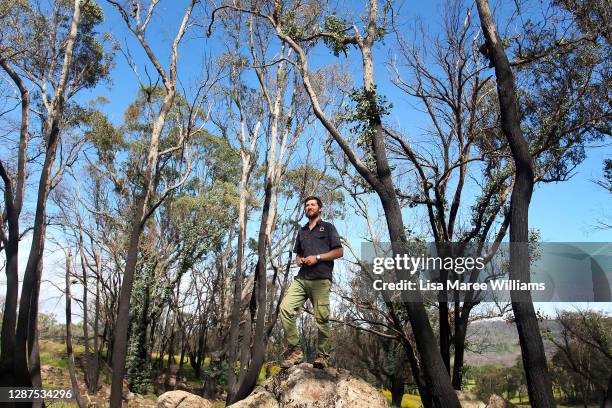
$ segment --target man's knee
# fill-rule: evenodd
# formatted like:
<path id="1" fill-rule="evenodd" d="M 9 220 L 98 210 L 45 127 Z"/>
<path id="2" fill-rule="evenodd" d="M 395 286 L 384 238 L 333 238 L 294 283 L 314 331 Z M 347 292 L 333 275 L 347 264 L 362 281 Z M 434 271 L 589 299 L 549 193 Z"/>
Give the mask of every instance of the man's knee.
<path id="1" fill-rule="evenodd" d="M 281 303 L 280 308 L 280 316 L 284 319 L 290 319 L 294 317 L 296 313 L 296 310 L 289 305 L 284 299 Z"/>

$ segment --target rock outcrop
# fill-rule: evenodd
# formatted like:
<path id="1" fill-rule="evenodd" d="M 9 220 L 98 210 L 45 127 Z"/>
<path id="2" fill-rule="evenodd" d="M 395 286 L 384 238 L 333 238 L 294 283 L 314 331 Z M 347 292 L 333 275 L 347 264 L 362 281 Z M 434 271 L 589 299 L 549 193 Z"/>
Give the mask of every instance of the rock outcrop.
<path id="1" fill-rule="evenodd" d="M 303 363 L 283 371 L 267 380 L 255 389 L 248 398 L 228 407 L 235 408 L 387 408 L 388 404 L 386 399 L 380 391 L 363 380 L 351 375 L 347 370 L 331 368 L 322 370 L 313 368 L 311 364 Z"/>
<path id="2" fill-rule="evenodd" d="M 503 398 L 497 395 L 493 394 L 490 398 L 488 403 L 485 408 L 515 408 L 517 407 Z"/>
<path id="3" fill-rule="evenodd" d="M 486 404 L 478 398 L 476 394 L 470 392 L 464 391 L 456 391 L 460 404 L 462 408 L 485 408 Z"/>
<path id="4" fill-rule="evenodd" d="M 212 408 L 212 404 L 207 400 L 197 395 L 181 390 L 169 391 L 159 396 L 157 400 L 157 408 Z"/>

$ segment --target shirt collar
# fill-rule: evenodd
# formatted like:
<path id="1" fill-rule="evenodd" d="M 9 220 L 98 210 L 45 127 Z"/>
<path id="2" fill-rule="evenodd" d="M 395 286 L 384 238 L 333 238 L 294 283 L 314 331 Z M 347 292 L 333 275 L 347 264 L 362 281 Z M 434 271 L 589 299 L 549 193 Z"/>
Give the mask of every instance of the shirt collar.
<path id="1" fill-rule="evenodd" d="M 320 217 L 315 226 L 316 227 L 312 229 L 315 230 L 315 228 L 319 228 L 322 226 L 322 220 Z M 302 229 L 309 230 L 309 226 L 308 228 L 309 223 L 308 221 L 303 225 Z"/>

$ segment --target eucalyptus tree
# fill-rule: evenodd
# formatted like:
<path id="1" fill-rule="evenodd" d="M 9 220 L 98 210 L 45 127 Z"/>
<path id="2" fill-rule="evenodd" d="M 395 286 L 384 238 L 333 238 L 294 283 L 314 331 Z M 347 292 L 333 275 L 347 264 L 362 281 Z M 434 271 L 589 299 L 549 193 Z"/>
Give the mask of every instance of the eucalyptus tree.
<path id="1" fill-rule="evenodd" d="M 601 8 L 593 7 L 592 14 L 584 14 L 583 4 L 556 3 L 545 11 L 540 21 L 531 18 L 522 27 L 523 33 L 516 39 L 504 39 L 497 29 L 487 1 L 476 1 L 486 42 L 480 49 L 495 70 L 500 111 L 500 126 L 509 146 L 513 163 L 514 182 L 511 199 L 510 243 L 515 243 L 510 252 L 510 275 L 514 280 L 529 281 L 529 259 L 526 246 L 529 232 L 528 211 L 534 183 L 565 180 L 584 158 L 587 145 L 610 135 L 612 97 L 610 93 L 609 24 L 603 24 L 600 30 L 592 30 L 592 25 L 586 21 L 600 15 Z M 529 292 L 512 292 L 512 305 L 516 319 L 531 404 L 535 406 L 555 406 L 538 324 Z"/>
<path id="2" fill-rule="evenodd" d="M 100 181 L 93 174 L 94 170 L 91 165 L 83 169 L 69 169 L 68 176 L 51 197 L 54 204 L 59 210 L 58 223 L 61 227 L 63 238 L 61 244 L 70 248 L 64 250 L 66 257 L 72 257 L 72 247 L 78 256 L 74 260 L 70 279 L 82 286 L 82 296 L 79 300 L 83 318 L 82 322 L 83 332 L 84 353 L 82 360 L 88 392 L 95 395 L 98 389 L 102 343 L 100 342 L 101 332 L 100 320 L 104 318 L 101 305 L 102 297 L 102 253 L 106 239 L 110 238 L 110 231 L 104 227 L 112 217 L 109 211 L 104 210 L 105 194 Z M 66 322 L 71 319 L 71 310 L 66 310 Z M 89 299 L 91 295 L 95 296 L 93 302 Z M 86 138 L 91 138 L 88 130 Z M 87 157 L 87 147 L 83 156 Z M 95 283 L 92 289 L 92 279 Z M 68 186 L 69 182 L 74 188 Z M 69 265 L 67 259 L 67 271 Z"/>
<path id="3" fill-rule="evenodd" d="M 126 360 L 130 300 L 138 257 L 140 239 L 145 222 L 166 197 L 186 180 L 189 174 L 188 169 L 173 183 L 168 183 L 163 191 L 157 197 L 157 201 L 152 201 L 154 180 L 157 171 L 162 145 L 160 138 L 166 121 L 166 117 L 172 106 L 176 95 L 177 79 L 178 47 L 188 27 L 191 15 L 197 0 L 190 1 L 183 15 L 178 31 L 171 44 L 170 51 L 170 64 L 168 69 L 164 68 L 158 57 L 150 46 L 146 37 L 146 33 L 158 3 L 153 1 L 147 8 L 139 1 L 133 3 L 129 10 L 117 1 L 108 0 L 119 12 L 127 27 L 134 35 L 150 60 L 162 81 L 165 94 L 159 110 L 154 112 L 146 163 L 142 176 L 142 187 L 133 204 L 133 216 L 130 225 L 130 234 L 122 283 L 114 334 L 113 355 L 113 367 L 110 406 L 117 407 L 121 406 L 122 391 Z M 166 147 L 166 150 L 185 152 L 185 163 L 187 168 L 190 164 L 186 143 L 191 135 L 188 131 L 180 136 L 175 146 Z"/>
<path id="4" fill-rule="evenodd" d="M 526 245 L 528 241 L 528 210 L 533 188 L 534 168 L 528 144 L 522 132 L 514 78 L 510 63 L 497 32 L 488 1 L 484 0 L 477 0 L 478 11 L 486 41 L 487 55 L 495 69 L 500 108 L 501 126 L 510 146 L 515 164 L 515 178 L 511 200 L 510 242 L 515 244 L 510 250 L 510 277 L 525 282 L 529 282 L 529 256 Z M 520 341 L 523 361 L 527 377 L 528 389 L 531 405 L 537 407 L 552 407 L 556 405 L 553 395 L 551 382 L 547 367 L 547 362 L 535 312 L 531 299 L 531 294 L 527 291 L 519 292 L 513 291 L 511 295 Z"/>
<path id="5" fill-rule="evenodd" d="M 601 403 L 601 406 L 612 403 L 612 372 L 610 368 L 612 360 L 612 347 L 610 335 L 612 331 L 612 321 L 610 317 L 600 312 L 586 309 L 569 312 L 558 312 L 555 320 L 559 326 L 559 332 L 547 331 L 547 338 L 555 347 L 556 352 L 553 357 L 554 367 L 554 384 L 562 389 L 568 402 L 580 402 L 587 406 L 590 402 Z M 577 398 L 580 393 L 581 399 Z"/>
<path id="6" fill-rule="evenodd" d="M 172 351 L 173 339 L 185 333 L 168 332 L 164 326 L 158 323 L 165 311 L 180 324 L 184 314 L 191 313 L 195 321 L 200 322 L 199 330 L 195 331 L 196 355 L 196 375 L 199 379 L 203 354 L 207 346 L 205 342 L 212 319 L 222 323 L 224 314 L 222 296 L 224 280 L 222 270 L 214 265 L 222 264 L 219 253 L 224 247 L 231 246 L 233 235 L 233 226 L 238 210 L 238 164 L 239 152 L 222 137 L 204 132 L 192 141 L 193 159 L 199 163 L 194 170 L 193 177 L 162 204 L 156 217 L 151 222 L 143 241 L 147 243 L 136 281 L 136 288 L 132 298 L 134 308 L 131 320 L 129 376 L 148 380 L 139 367 L 147 368 L 155 338 L 160 336 L 169 338 L 168 348 L 161 349 L 160 354 Z M 181 306 L 195 301 L 192 296 L 179 300 L 183 288 L 201 280 L 211 281 L 213 286 L 197 302 L 203 302 L 203 307 L 214 312 L 205 317 L 196 310 Z"/>
<path id="7" fill-rule="evenodd" d="M 62 135 L 68 126 L 74 126 L 79 120 L 68 119 L 71 105 L 70 101 L 81 89 L 93 87 L 108 74 L 112 61 L 97 30 L 103 19 L 102 9 L 94 2 L 73 1 L 56 1 L 44 6 L 36 2 L 2 3 L 2 11 L 5 16 L 1 34 L 0 62 L 2 66 L 19 90 L 22 108 L 21 115 L 21 127 L 17 151 L 16 176 L 14 180 L 6 166 L 2 163 L 0 173 L 5 184 L 6 215 L 2 220 L 2 238 L 7 248 L 7 300 L 3 317 L 2 348 L 2 365 L 7 376 L 4 381 L 11 385 L 41 385 L 37 335 L 38 302 L 42 272 L 47 220 L 47 199 L 50 191 L 58 184 L 67 165 L 73 163 L 80 144 L 67 149 L 69 158 L 65 156 L 63 148 L 57 164 L 58 146 L 62 146 Z M 23 206 L 30 141 L 40 139 L 39 150 L 44 159 L 39 175 L 31 246 L 25 270 L 17 320 L 17 267 L 15 263 L 18 242 L 21 237 L 19 229 L 19 217 Z M 27 112 L 34 112 L 41 128 L 39 135 L 30 130 L 31 117 Z M 8 237 L 4 233 L 5 222 L 9 228 Z M 34 101 L 38 108 L 31 108 Z M 37 89 L 33 94 L 31 88 Z M 54 174 L 54 163 L 57 167 Z"/>
<path id="8" fill-rule="evenodd" d="M 396 161 L 403 160 L 415 176 L 401 194 L 404 203 L 410 207 L 423 206 L 430 225 L 429 232 L 434 241 L 492 243 L 494 247 L 505 236 L 510 220 L 509 197 L 514 181 L 514 165 L 508 144 L 499 124 L 499 108 L 493 80 L 487 72 L 489 60 L 480 52 L 479 33 L 471 18 L 473 6 L 460 1 L 446 4 L 443 37 L 433 39 L 420 29 L 414 43 L 407 43 L 398 31 L 399 56 L 391 66 L 395 84 L 420 103 L 427 115 L 431 130 L 426 131 L 422 140 L 410 142 L 400 137 L 401 130 L 388 130 L 388 134 L 398 145 L 393 149 Z M 553 4 L 539 20 L 534 16 L 518 26 L 519 33 L 509 32 L 502 35 L 512 39 L 510 49 L 517 50 L 513 64 L 517 72 L 518 99 L 531 155 L 535 168 L 534 183 L 548 183 L 566 180 L 574 169 L 584 158 L 584 151 L 609 132 L 610 99 L 605 90 L 609 77 L 606 59 L 606 44 L 583 29 L 563 7 Z M 466 328 L 471 311 L 480 301 L 478 294 L 470 292 L 463 303 L 455 302 L 452 325 L 448 323 L 448 308 L 445 301 L 440 303 L 440 345 L 446 364 L 450 367 L 450 338 L 454 347 L 453 385 L 458 389 L 461 385 Z M 477 201 L 469 209 L 463 202 L 465 188 L 477 191 Z M 466 174 L 481 178 L 472 184 Z M 461 215 L 467 210 L 467 217 Z"/>
<path id="9" fill-rule="evenodd" d="M 443 31 L 441 37 L 433 38 L 421 27 L 415 29 L 415 42 L 409 44 L 397 29 L 398 55 L 390 67 L 394 75 L 393 82 L 399 89 L 415 99 L 424 110 L 429 127 L 418 140 L 407 140 L 401 136 L 401 130 L 385 129 L 396 146 L 391 148 L 400 173 L 408 169 L 413 175 L 399 193 L 403 204 L 411 208 L 423 207 L 429 235 L 435 243 L 461 243 L 465 245 L 473 241 L 492 244 L 495 249 L 505 235 L 509 220 L 509 213 L 506 208 L 512 177 L 504 158 L 507 146 L 498 135 L 496 100 L 492 80 L 485 73 L 487 62 L 478 50 L 479 45 L 473 40 L 477 35 L 477 29 L 472 22 L 470 6 L 464 7 L 460 0 L 445 5 Z M 471 292 L 464 302 L 449 302 L 447 290 L 442 290 L 438 305 L 439 345 L 447 370 L 451 371 L 451 339 L 454 347 L 453 385 L 457 390 L 461 387 L 466 334 L 470 313 L 480 301 L 477 293 Z M 466 188 L 475 189 L 478 194 L 475 206 L 466 210 L 464 200 Z M 475 180 L 479 171 L 480 176 L 474 185 L 470 185 L 470 173 Z M 464 218 L 471 219 L 471 225 L 464 222 Z"/>
<path id="10" fill-rule="evenodd" d="M 262 94 L 265 123 L 265 169 L 263 184 L 264 193 L 257 239 L 257 262 L 255 269 L 253 290 L 251 295 L 249 320 L 245 327 L 250 329 L 242 339 L 242 362 L 249 365 L 241 372 L 234 389 L 228 390 L 228 402 L 234 402 L 245 398 L 253 389 L 264 361 L 268 336 L 276 320 L 267 313 L 269 303 L 267 274 L 272 234 L 275 228 L 277 217 L 279 189 L 287 166 L 301 135 L 308 125 L 309 110 L 299 105 L 298 77 L 290 62 L 292 50 L 284 44 L 280 44 L 274 60 L 270 62 L 268 39 L 273 34 L 267 26 L 261 24 L 255 19 L 251 19 L 246 34 L 250 52 L 250 57 L 257 80 L 258 90 Z"/>
<path id="11" fill-rule="evenodd" d="M 71 250 L 64 250 L 66 260 L 65 289 L 66 305 L 65 309 L 66 323 L 66 351 L 67 355 L 69 372 L 73 394 L 79 407 L 82 408 L 87 406 L 82 397 L 78 385 L 78 381 L 76 375 L 72 337 L 72 301 L 71 286 L 73 277 L 71 272 L 72 262 Z"/>
<path id="12" fill-rule="evenodd" d="M 246 262 L 245 251 L 249 211 L 254 204 L 253 173 L 258 163 L 258 142 L 262 134 L 265 109 L 263 92 L 249 85 L 245 77 L 249 71 L 249 59 L 242 48 L 242 44 L 249 36 L 243 16 L 236 18 L 225 18 L 221 20 L 225 28 L 228 38 L 225 42 L 226 52 L 219 58 L 228 72 L 229 82 L 225 88 L 223 99 L 218 113 L 214 113 L 211 119 L 228 140 L 235 140 L 239 146 L 240 160 L 239 203 L 238 207 L 236 255 L 233 294 L 228 331 L 228 343 L 227 387 L 229 400 L 236 385 L 236 374 L 235 367 L 238 359 L 240 329 L 239 324 L 243 310 L 242 294 L 244 285 L 244 274 Z M 247 363 L 246 358 L 241 359 L 239 375 L 244 373 Z M 242 331 L 243 337 L 248 337 L 249 328 L 244 324 Z"/>
<path id="13" fill-rule="evenodd" d="M 384 208 L 390 240 L 398 244 L 407 242 L 400 206 L 392 178 L 385 144 L 382 118 L 388 111 L 383 98 L 377 93 L 374 73 L 373 46 L 385 34 L 386 6 L 380 14 L 378 1 L 373 0 L 369 2 L 364 23 L 365 31 L 361 32 L 354 24 L 325 9 L 324 4 L 316 2 L 305 5 L 300 2 L 284 2 L 278 1 L 255 3 L 251 6 L 235 3 L 224 3 L 221 8 L 254 15 L 273 29 L 280 41 L 295 51 L 295 62 L 316 117 L 342 149 L 360 175 L 378 195 Z M 356 46 L 361 55 L 363 87 L 353 93 L 355 104 L 355 121 L 359 122 L 364 153 L 358 154 L 320 104 L 318 92 L 313 86 L 307 50 L 319 40 L 325 41 L 337 56 L 341 53 L 346 53 L 350 46 Z M 415 333 L 418 352 L 423 365 L 427 387 L 424 392 L 428 391 L 434 406 L 459 407 L 459 403 L 439 351 L 435 344 L 435 337 L 419 292 L 409 293 L 404 305 Z M 425 397 L 425 406 L 431 406 Z"/>

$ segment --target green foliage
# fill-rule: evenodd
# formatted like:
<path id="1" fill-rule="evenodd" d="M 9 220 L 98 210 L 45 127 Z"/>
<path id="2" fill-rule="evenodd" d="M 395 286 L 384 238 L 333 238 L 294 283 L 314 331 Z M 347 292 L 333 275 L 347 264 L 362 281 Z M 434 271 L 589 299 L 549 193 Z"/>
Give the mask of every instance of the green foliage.
<path id="1" fill-rule="evenodd" d="M 283 34 L 284 34 L 292 38 L 298 39 L 304 36 L 305 31 L 304 27 L 297 23 L 296 15 L 296 11 L 292 9 L 283 13 L 281 17 L 282 27 Z"/>
<path id="2" fill-rule="evenodd" d="M 205 132 L 199 135 L 199 140 L 201 144 L 211 179 L 217 182 L 227 182 L 237 186 L 241 175 L 241 158 L 239 149 L 233 147 L 227 139 Z"/>
<path id="3" fill-rule="evenodd" d="M 553 382 L 563 393 L 564 400 L 569 403 L 581 403 L 585 401 L 598 403 L 601 395 L 605 393 L 612 370 L 612 319 L 601 312 L 587 310 L 572 312 L 566 311 L 558 314 L 557 320 L 561 326 L 560 332 L 548 329 L 543 336 L 555 345 L 556 351 L 552 357 L 553 367 L 551 374 Z"/>
<path id="4" fill-rule="evenodd" d="M 591 35 L 602 36 L 607 36 L 607 40 L 610 41 L 610 36 L 612 29 L 612 21 L 610 17 L 610 5 L 608 0 L 554 0 L 553 3 L 566 10 L 573 15 L 581 29 L 583 31 Z"/>
<path id="5" fill-rule="evenodd" d="M 390 114 L 393 104 L 387 101 L 386 97 L 377 93 L 376 84 L 372 89 L 358 88 L 352 90 L 349 95 L 350 99 L 354 102 L 352 107 L 346 107 L 339 119 L 352 125 L 349 129 L 354 136 L 347 139 L 354 140 L 356 145 L 365 151 L 362 160 L 365 165 L 372 173 L 376 174 L 376 164 L 372 144 L 374 134 L 377 130 L 377 127 L 382 124 L 382 118 Z M 369 190 L 371 188 L 363 181 L 362 187 Z M 391 165 L 392 170 L 395 166 Z"/>
<path id="6" fill-rule="evenodd" d="M 223 386 L 227 385 L 227 360 L 223 360 L 217 364 L 204 364 L 202 368 L 202 376 L 203 380 L 219 386 Z"/>
<path id="7" fill-rule="evenodd" d="M 335 56 L 338 57 L 341 51 L 346 57 L 348 50 L 349 43 L 349 38 L 346 34 L 350 29 L 350 24 L 345 20 L 340 18 L 335 14 L 331 14 L 333 15 L 325 16 L 324 25 L 325 32 L 329 33 L 330 35 L 323 37 L 324 42 L 332 51 Z"/>
<path id="8" fill-rule="evenodd" d="M 473 367 L 473 378 L 475 382 L 475 391 L 483 401 L 487 401 L 493 393 L 509 399 L 513 398 L 520 390 L 521 385 L 526 383 L 524 371 L 519 363 L 511 367 L 499 366 L 489 366 Z"/>
<path id="9" fill-rule="evenodd" d="M 535 158 L 535 173 L 544 172 L 546 181 L 563 181 L 569 177 L 576 166 L 586 158 L 585 148 L 594 143 L 598 143 L 611 135 L 612 101 L 609 90 L 612 73 L 609 56 L 611 50 L 609 42 L 595 38 L 591 41 L 578 40 L 594 33 L 584 32 L 588 28 L 581 16 L 577 16 L 555 7 L 558 17 L 557 22 L 543 26 L 540 22 L 529 20 L 522 30 L 520 56 L 530 62 L 518 67 L 516 74 L 521 106 L 523 132 L 530 143 L 530 149 Z M 594 0 L 592 8 L 598 7 Z"/>
<path id="10" fill-rule="evenodd" d="M 0 29 L 4 56 L 9 55 L 11 64 L 34 83 L 39 85 L 31 95 L 33 104 L 39 105 L 39 109 L 44 110 L 44 105 L 41 100 L 41 92 L 47 92 L 47 97 L 51 99 L 59 80 L 62 71 L 67 41 L 72 23 L 74 1 L 60 0 L 50 2 L 32 2 L 23 0 L 14 2 L 4 1 L 0 4 L 0 15 L 3 23 Z M 81 3 L 81 15 L 70 64 L 67 73 L 67 101 L 82 88 L 93 88 L 102 81 L 107 80 L 114 63 L 114 48 L 109 45 L 109 36 L 97 31 L 104 19 L 102 8 L 94 0 Z M 46 89 L 40 88 L 44 78 Z"/>
<path id="11" fill-rule="evenodd" d="M 75 44 L 71 69 L 71 76 L 75 78 L 80 75 L 81 76 L 80 83 L 84 88 L 90 88 L 94 86 L 102 79 L 107 78 L 113 66 L 113 52 L 106 52 L 104 42 L 100 41 L 100 36 L 96 29 L 104 20 L 104 16 L 102 8 L 95 1 L 87 1 L 82 4 L 81 11 L 81 19 L 78 30 L 77 40 Z"/>
<path id="12" fill-rule="evenodd" d="M 324 173 L 319 169 L 312 166 L 305 165 L 294 169 L 288 170 L 283 179 L 283 183 L 281 187 L 281 192 L 288 197 L 293 197 L 298 193 L 302 195 L 296 198 L 301 201 L 305 197 L 309 195 L 315 195 L 321 198 L 323 202 L 325 216 L 334 219 L 343 218 L 345 213 L 344 198 L 343 192 L 337 188 L 340 183 L 337 178 Z"/>
<path id="13" fill-rule="evenodd" d="M 60 325 L 57 321 L 55 314 L 39 313 L 38 319 L 38 323 L 39 337 L 44 338 L 52 339 L 63 338 L 65 335 L 65 325 Z"/>
<path id="14" fill-rule="evenodd" d="M 372 136 L 376 130 L 375 126 L 381 123 L 382 117 L 388 115 L 393 107 L 393 105 L 387 101 L 386 97 L 377 94 L 376 85 L 372 89 L 358 88 L 352 90 L 349 96 L 354 102 L 354 107 L 351 109 L 347 108 L 342 118 L 345 122 L 354 123 L 350 129 L 352 133 L 357 135 L 356 144 L 367 151 L 371 151 Z"/>
<path id="15" fill-rule="evenodd" d="M 125 145 L 122 132 L 119 129 L 115 128 L 106 115 L 102 111 L 95 109 L 88 109 L 83 111 L 82 120 L 87 129 L 84 134 L 86 139 L 92 143 L 96 150 L 99 158 L 104 163 L 109 164 L 114 163 L 115 154 L 121 149 L 125 147 Z"/>
<path id="16" fill-rule="evenodd" d="M 141 394 L 146 394 L 148 387 L 151 383 L 151 363 L 149 358 L 151 351 L 151 344 L 147 338 L 147 328 L 150 299 L 150 290 L 154 283 L 154 269 L 152 265 L 145 263 L 136 277 L 132 293 L 130 304 L 130 323 L 127 355 L 126 359 L 127 379 L 130 389 L 135 392 Z"/>

